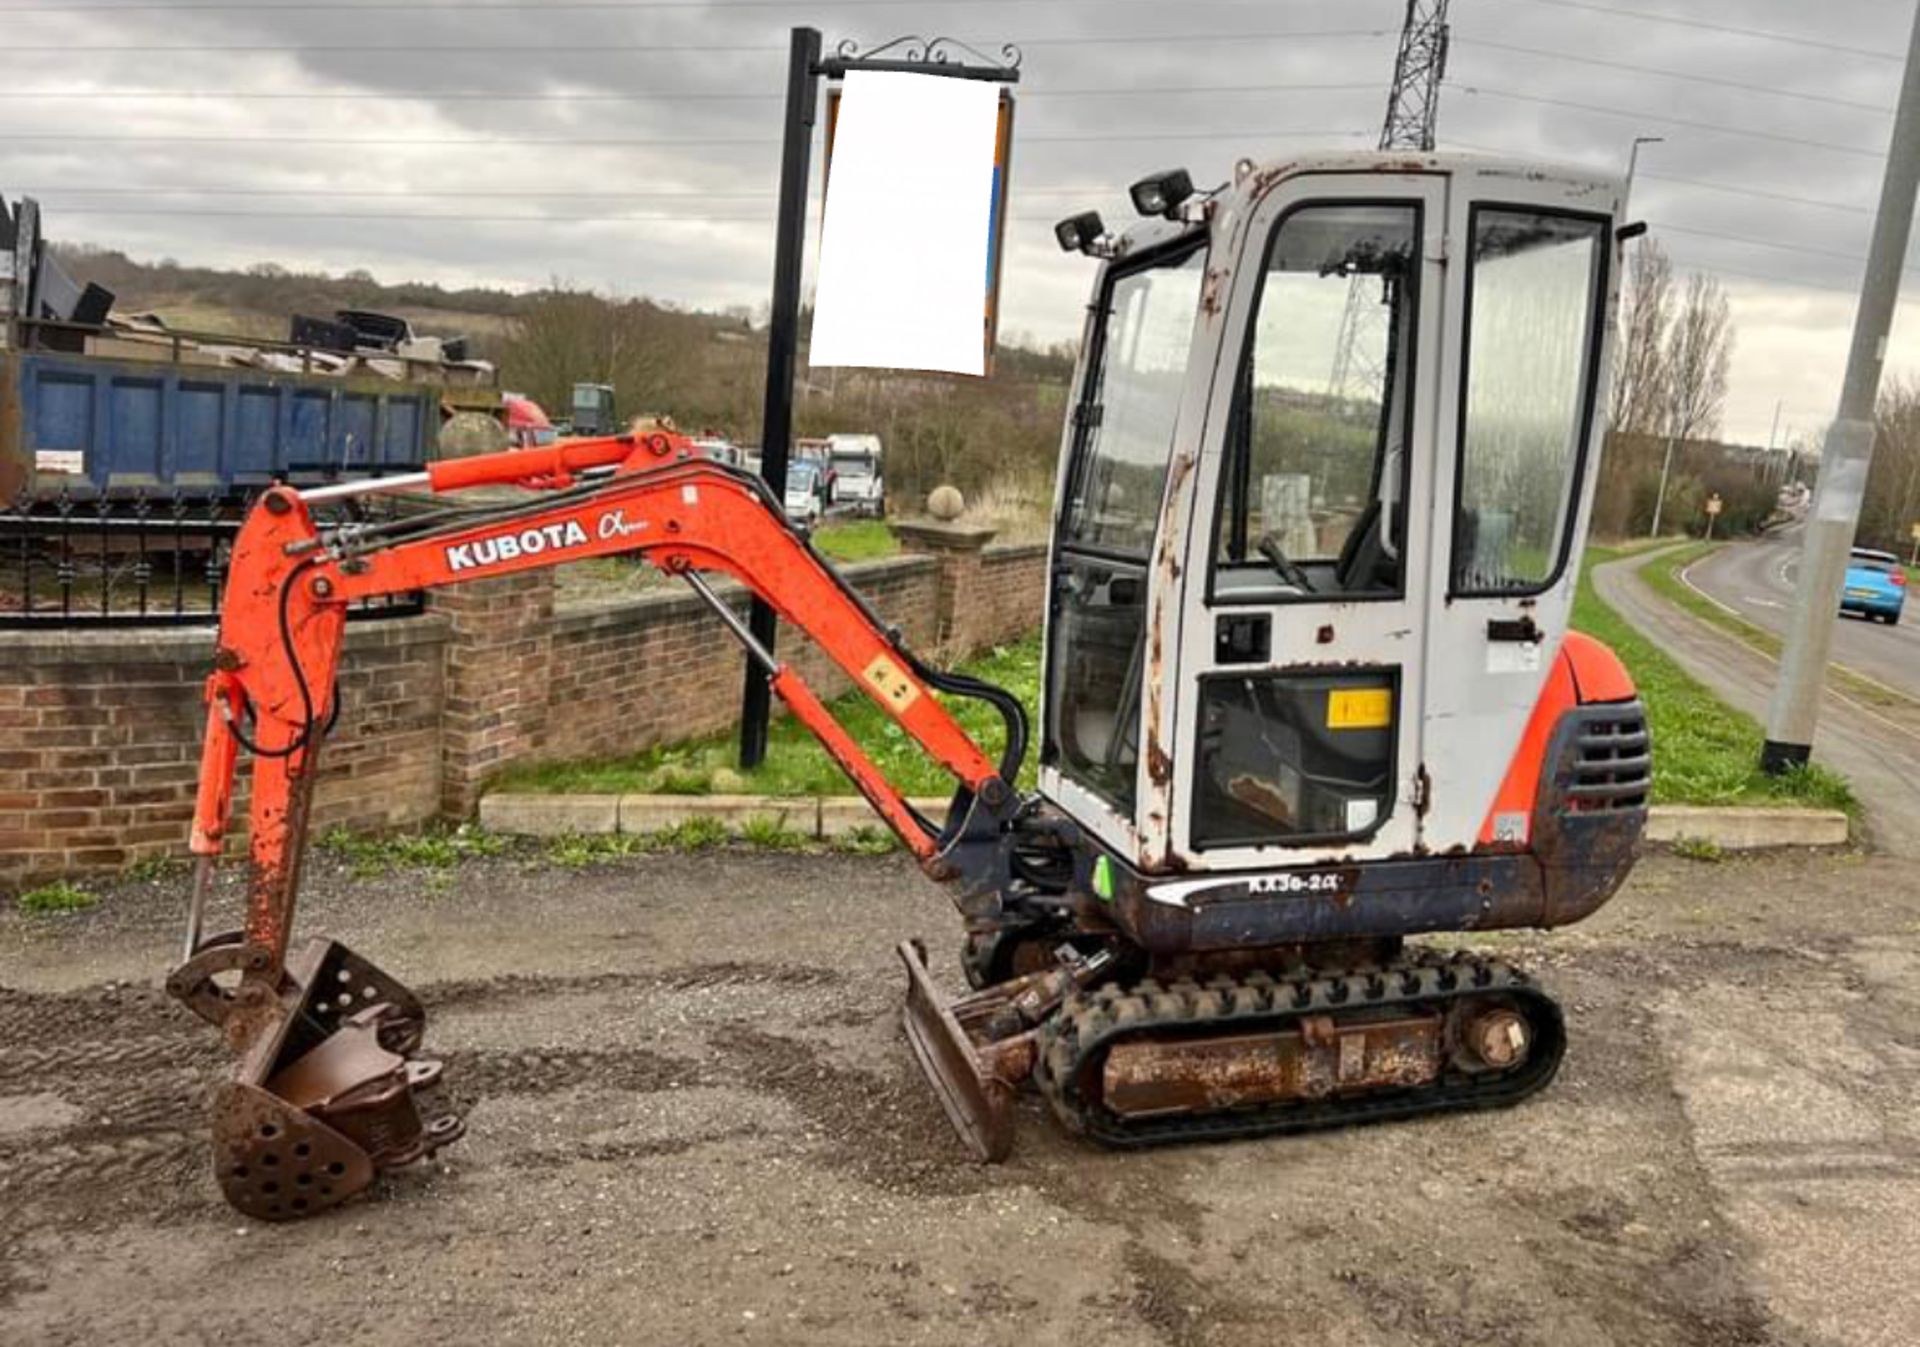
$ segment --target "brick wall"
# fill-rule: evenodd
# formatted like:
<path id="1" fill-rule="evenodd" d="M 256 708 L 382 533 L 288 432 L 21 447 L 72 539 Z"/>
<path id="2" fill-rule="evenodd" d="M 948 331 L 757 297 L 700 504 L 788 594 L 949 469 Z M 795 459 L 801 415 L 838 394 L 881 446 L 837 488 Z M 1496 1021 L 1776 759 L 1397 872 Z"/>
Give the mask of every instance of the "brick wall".
<path id="1" fill-rule="evenodd" d="M 736 642 L 693 594 L 670 589 L 557 609 L 551 571 L 470 583 L 435 593 L 428 616 L 351 623 L 342 668 L 343 714 L 322 755 L 313 826 L 399 827 L 470 813 L 489 778 L 512 763 L 615 755 L 722 730 L 735 721 L 745 664 Z M 200 691 L 214 642 L 209 627 L 85 632 L 0 632 L 0 890 L 60 876 L 108 871 L 148 857 L 183 854 L 192 806 L 204 712 Z M 964 555 L 911 555 L 845 567 L 842 572 L 914 649 L 952 653 L 1012 639 L 1038 624 L 1044 583 L 1044 548 L 991 547 Z M 778 649 L 824 698 L 843 692 L 850 683 L 799 631 L 782 626 Z M 723 585 L 721 593 L 742 613 L 746 594 Z"/>
<path id="2" fill-rule="evenodd" d="M 559 759 L 608 756 L 723 730 L 737 719 L 744 683 L 744 656 L 735 640 L 692 592 L 669 590 L 582 605 L 558 613 L 554 625 L 549 714 L 542 743 L 528 746 L 527 759 Z M 887 621 L 900 625 L 909 647 L 927 648 L 932 644 L 938 566 L 930 557 L 904 557 L 843 567 L 841 572 Z M 835 696 L 851 686 L 834 664 L 799 631 L 783 623 L 777 641 L 777 654 L 793 665 L 823 699 Z M 718 586 L 736 612 L 746 614 L 748 597 L 736 586 Z"/>
<path id="3" fill-rule="evenodd" d="M 1036 630 L 1044 620 L 1046 584 L 1047 548 L 1043 543 L 985 547 L 973 585 L 958 609 L 957 643 L 970 650 L 1004 643 Z"/>
<path id="4" fill-rule="evenodd" d="M 142 859 L 182 853 L 192 808 L 204 711 L 200 693 L 213 643 L 208 628 L 0 634 L 0 886 L 19 886 L 62 875 L 112 870 Z M 347 710 L 323 754 L 314 826 L 384 827 L 429 819 L 437 807 L 446 622 L 429 617 L 353 624 L 344 655 L 341 684 Z"/>

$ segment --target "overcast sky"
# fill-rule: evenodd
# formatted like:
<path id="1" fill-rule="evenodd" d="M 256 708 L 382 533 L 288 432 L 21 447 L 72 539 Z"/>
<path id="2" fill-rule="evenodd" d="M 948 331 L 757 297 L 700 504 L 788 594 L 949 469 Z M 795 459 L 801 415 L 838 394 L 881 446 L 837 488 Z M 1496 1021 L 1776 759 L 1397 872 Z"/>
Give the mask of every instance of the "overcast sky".
<path id="1" fill-rule="evenodd" d="M 1125 219 L 1124 184 L 1148 170 L 1185 163 L 1202 184 L 1224 179 L 1232 162 L 1320 146 L 1369 146 L 1378 134 L 1404 0 L 842 0 L 838 3 L 657 0 L 194 3 L 184 0 L 1 0 L 0 192 L 38 196 L 52 236 L 192 263 L 368 269 L 381 278 L 532 287 L 553 279 L 702 307 L 763 306 L 768 292 L 786 38 L 795 22 L 870 46 L 902 33 L 951 34 L 992 53 L 1008 40 L 1024 49 L 1003 330 L 1048 341 L 1076 334 L 1090 265 L 1056 252 L 1047 222 L 1088 205 Z M 1619 167 L 1635 134 L 1667 138 L 1643 151 L 1635 203 L 1682 268 L 1714 270 L 1730 290 L 1739 335 L 1725 433 L 1764 444 L 1781 405 L 1781 440 L 1814 434 L 1832 414 L 1914 4 L 1902 0 L 1452 0 L 1453 47 L 1440 114 L 1440 144 Z M 1920 306 L 1903 304 L 1889 369 L 1920 373 Z"/>

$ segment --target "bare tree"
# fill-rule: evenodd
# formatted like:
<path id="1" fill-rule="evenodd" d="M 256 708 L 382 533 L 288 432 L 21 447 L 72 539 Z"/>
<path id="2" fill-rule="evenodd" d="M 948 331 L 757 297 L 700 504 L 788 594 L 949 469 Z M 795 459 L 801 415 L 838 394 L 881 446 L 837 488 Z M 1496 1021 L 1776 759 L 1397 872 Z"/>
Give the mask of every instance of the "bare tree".
<path id="1" fill-rule="evenodd" d="M 1665 359 L 1669 382 L 1669 417 L 1666 433 L 1682 441 L 1717 437 L 1724 407 L 1734 335 L 1730 304 L 1718 279 L 1696 271 L 1690 278 L 1667 340 Z"/>
<path id="2" fill-rule="evenodd" d="M 1876 420 L 1876 442 L 1858 533 L 1858 542 L 1903 552 L 1910 546 L 1910 528 L 1920 520 L 1920 384 L 1911 379 L 1888 379 L 1880 392 Z"/>
<path id="3" fill-rule="evenodd" d="M 652 405 L 663 393 L 664 374 L 673 352 L 669 316 L 647 302 L 610 300 L 589 292 L 556 285 L 532 299 L 502 347 L 500 365 L 509 385 L 529 394 L 551 411 L 568 407 L 572 385 L 583 381 L 614 385 L 622 413 L 658 410 Z"/>
<path id="4" fill-rule="evenodd" d="M 1672 270 L 1670 261 L 1656 241 L 1647 238 L 1634 250 L 1619 312 L 1619 348 L 1610 395 L 1609 428 L 1621 434 L 1655 434 L 1664 428 L 1671 402 L 1665 344 L 1672 317 Z"/>

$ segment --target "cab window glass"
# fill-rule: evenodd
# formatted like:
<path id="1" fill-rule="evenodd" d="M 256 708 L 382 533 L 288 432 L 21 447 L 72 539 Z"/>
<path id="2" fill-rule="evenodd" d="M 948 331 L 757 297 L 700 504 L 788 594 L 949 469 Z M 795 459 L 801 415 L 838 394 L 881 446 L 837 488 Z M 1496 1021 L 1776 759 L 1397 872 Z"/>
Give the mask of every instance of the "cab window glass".
<path id="1" fill-rule="evenodd" d="M 1074 464 L 1061 519 L 1054 571 L 1043 760 L 1130 817 L 1136 793 L 1148 590 L 1146 561 L 1156 533 L 1205 264 L 1205 250 L 1199 242 L 1132 263 L 1112 273 L 1103 293 L 1089 356 L 1093 361 L 1075 417 Z"/>
<path id="2" fill-rule="evenodd" d="M 1306 206 L 1284 217 L 1272 235 L 1250 337 L 1238 374 L 1223 485 L 1218 554 L 1220 589 L 1266 600 L 1332 594 L 1397 593 L 1401 588 L 1407 395 L 1411 387 L 1420 213 L 1417 204 L 1353 204 Z"/>
<path id="3" fill-rule="evenodd" d="M 1115 277 L 1107 289 L 1097 362 L 1075 415 L 1078 431 L 1075 475 L 1064 523 L 1063 543 L 1144 558 L 1150 549 L 1158 517 L 1184 383 L 1205 258 L 1204 250 L 1197 249 Z"/>
<path id="4" fill-rule="evenodd" d="M 1549 584 L 1559 570 L 1574 509 L 1581 440 L 1585 434 L 1604 230 L 1600 221 L 1523 210 L 1479 208 L 1473 214 L 1469 281 L 1470 297 L 1451 588 L 1464 595 L 1527 592 Z"/>

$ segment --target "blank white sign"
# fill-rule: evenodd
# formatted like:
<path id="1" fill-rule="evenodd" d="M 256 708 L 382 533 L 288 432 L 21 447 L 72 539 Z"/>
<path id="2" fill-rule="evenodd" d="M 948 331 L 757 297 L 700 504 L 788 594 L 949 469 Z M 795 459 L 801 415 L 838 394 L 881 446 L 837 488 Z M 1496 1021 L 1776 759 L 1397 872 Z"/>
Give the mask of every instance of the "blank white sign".
<path id="1" fill-rule="evenodd" d="M 813 366 L 848 366 L 935 370 L 979 376 L 984 373 L 985 305 L 999 86 L 992 82 L 903 73 L 849 71 L 841 94 L 825 208 L 809 362 Z"/>

